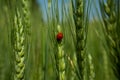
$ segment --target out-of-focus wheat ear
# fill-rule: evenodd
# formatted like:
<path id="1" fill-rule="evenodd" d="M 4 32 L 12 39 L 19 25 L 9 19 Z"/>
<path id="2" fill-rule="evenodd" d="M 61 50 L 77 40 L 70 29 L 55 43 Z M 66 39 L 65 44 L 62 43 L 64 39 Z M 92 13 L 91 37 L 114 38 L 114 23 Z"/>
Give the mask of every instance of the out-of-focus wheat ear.
<path id="1" fill-rule="evenodd" d="M 110 72 L 110 70 L 109 69 L 109 74 L 105 74 L 107 75 L 111 76 L 109 75 L 112 73 L 114 73 L 115 76 L 118 77 L 119 73 L 117 69 L 119 68 L 117 68 L 119 63 L 119 62 L 118 58 L 119 59 L 117 56 L 119 55 L 119 50 L 118 45 L 117 47 L 119 37 L 117 31 L 117 16 L 116 16 L 118 11 L 116 7 L 117 6 L 117 2 L 114 0 L 107 0 L 106 2 L 102 1 L 104 2 L 101 2 L 101 7 L 102 5 L 101 10 L 102 16 L 105 26 L 106 32 L 105 36 L 106 36 L 107 45 L 109 49 L 108 52 L 108 60 L 111 60 L 107 62 L 110 62 L 111 66 L 112 70 L 113 68 L 112 72 Z M 110 77 L 107 78 L 106 76 L 106 79 L 110 79 Z"/>
<path id="2" fill-rule="evenodd" d="M 112 64 L 112 68 L 116 76 L 118 73 L 117 68 L 115 68 L 115 65 L 117 67 L 118 61 L 118 57 L 117 59 L 118 53 L 117 45 L 117 41 L 118 37 L 117 39 L 118 36 L 116 30 L 116 23 L 117 25 L 116 17 L 118 17 L 114 15 L 116 15 L 115 8 L 115 1 L 111 0 L 107 0 L 107 5 L 106 3 L 104 10 L 105 8 L 105 12 L 108 17 L 108 20 L 107 17 L 105 21 L 106 23 L 107 37 L 109 50 L 110 54 L 109 53 L 110 57 L 110 61 L 111 61 L 113 65 Z"/>
<path id="3" fill-rule="evenodd" d="M 30 5 L 31 1 L 30 3 L 31 0 L 22 0 L 22 7 L 23 19 L 23 23 L 26 25 L 24 25 L 26 29 L 26 32 L 29 36 L 31 32 L 30 29 L 31 26 L 30 21 Z"/>
<path id="4" fill-rule="evenodd" d="M 25 30 L 24 31 L 26 35 L 25 34 L 26 39 L 25 40 L 27 48 L 26 46 L 26 49 L 28 50 L 26 50 L 28 54 L 27 53 L 27 58 L 30 52 L 30 49 L 31 45 L 30 47 L 31 40 L 30 35 L 31 37 L 31 25 L 30 21 L 31 23 L 30 12 L 30 8 L 31 0 L 22 0 L 21 3 L 22 4 L 21 7 L 22 18 L 23 20 L 22 21 L 24 25 Z"/>
<path id="5" fill-rule="evenodd" d="M 119 52 L 117 58 L 118 56 L 118 61 L 120 61 L 120 0 L 117 0 L 117 29 L 118 39 L 117 40 L 118 44 L 117 42 L 118 52 Z M 119 80 L 120 78 L 120 62 L 118 62 L 117 67 L 118 75 Z"/>
<path id="6" fill-rule="evenodd" d="M 74 52 L 73 59 L 71 59 L 66 53 L 66 56 L 69 62 L 72 69 L 72 75 L 74 76 L 71 76 L 71 80 L 76 80 L 76 79 L 80 80 L 81 79 L 78 68 L 77 63 L 77 58 L 75 53 Z"/>
<path id="7" fill-rule="evenodd" d="M 89 80 L 94 80 L 95 78 L 95 72 L 94 68 L 95 70 L 92 57 L 90 53 L 88 55 L 88 61 L 89 65 L 88 63 L 89 67 L 89 70 L 90 68 L 89 73 Z"/>
<path id="8" fill-rule="evenodd" d="M 57 48 L 58 50 L 56 60 L 57 58 L 57 65 L 59 78 L 58 80 L 66 80 L 65 69 L 66 65 L 65 67 L 65 55 L 63 47 L 64 47 L 63 39 L 61 38 L 65 37 L 61 34 L 58 34 L 62 32 L 62 29 L 60 25 L 58 25 L 57 28 L 58 32 L 57 30 L 58 33 L 56 37 L 57 37 Z"/>
<path id="9" fill-rule="evenodd" d="M 31 4 L 31 0 L 22 0 L 20 1 L 21 3 L 21 7 L 20 5 L 22 16 L 22 22 L 24 27 L 25 41 L 25 49 L 26 55 L 25 53 L 26 62 L 25 60 L 26 66 L 27 68 L 28 66 L 29 68 L 28 63 L 30 56 L 29 56 L 31 52 L 31 32 L 32 34 L 31 27 L 31 19 L 30 15 L 31 17 L 30 10 L 31 5 L 30 7 Z M 28 72 L 26 67 L 25 71 L 26 74 Z M 27 76 L 26 77 L 27 79 Z"/>
<path id="10" fill-rule="evenodd" d="M 24 71 L 25 67 L 24 58 L 25 51 L 23 50 L 25 50 L 24 41 L 25 40 L 24 33 L 24 28 L 22 24 L 22 18 L 18 9 L 17 8 L 14 18 L 14 25 L 13 30 L 14 28 L 14 32 L 13 39 L 14 37 L 13 41 L 14 45 L 13 43 L 13 49 L 15 56 L 15 67 L 14 80 L 24 80 Z"/>
<path id="11" fill-rule="evenodd" d="M 21 5 L 22 10 L 20 11 L 22 11 L 23 21 L 22 19 L 24 26 L 25 30 L 24 31 L 26 35 L 25 34 L 26 39 L 25 40 L 26 44 L 26 48 L 27 54 L 26 56 L 29 58 L 30 49 L 31 45 L 30 42 L 31 44 L 31 37 L 30 39 L 31 35 L 31 31 L 32 33 L 31 28 L 31 21 L 30 14 L 31 16 L 30 11 L 30 9 L 31 5 L 30 7 L 31 1 L 32 0 L 23 0 L 21 1 L 22 7 Z"/>

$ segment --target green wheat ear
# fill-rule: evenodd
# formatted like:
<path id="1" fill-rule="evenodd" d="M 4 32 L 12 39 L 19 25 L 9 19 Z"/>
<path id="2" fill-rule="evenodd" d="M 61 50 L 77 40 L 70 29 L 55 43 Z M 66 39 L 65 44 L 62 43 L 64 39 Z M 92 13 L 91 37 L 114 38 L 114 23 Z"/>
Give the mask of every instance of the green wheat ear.
<path id="1" fill-rule="evenodd" d="M 66 65 L 65 67 L 65 56 L 63 48 L 64 47 L 63 40 L 57 43 L 57 45 L 58 52 L 57 53 L 57 62 L 58 70 L 59 80 L 66 80 L 65 69 Z M 58 32 L 57 30 L 58 33 L 62 31 L 61 28 L 61 26 L 59 24 L 57 27 Z"/>
<path id="2" fill-rule="evenodd" d="M 14 80 L 23 80 L 24 78 L 24 68 L 25 70 L 24 57 L 25 52 L 24 49 L 25 51 L 24 40 L 25 40 L 24 33 L 24 29 L 22 23 L 22 19 L 19 11 L 18 8 L 15 14 L 14 21 L 14 34 L 13 38 L 14 36 L 14 41 L 12 42 L 14 42 L 13 46 L 14 44 L 13 51 L 14 49 L 15 59 L 15 71 Z"/>
<path id="3" fill-rule="evenodd" d="M 14 32 L 12 36 L 13 40 L 12 38 L 13 50 L 13 51 L 15 55 L 15 69 L 14 80 L 24 80 L 25 74 L 25 60 L 24 62 L 25 56 L 25 52 L 26 54 L 25 47 L 26 44 L 25 43 L 26 41 L 24 40 L 28 39 L 25 37 L 27 37 L 25 32 L 29 32 L 28 30 L 30 27 L 30 21 L 29 16 L 30 18 L 29 13 L 29 5 L 28 7 L 29 3 L 28 0 L 23 0 L 19 3 L 23 4 L 20 6 L 18 5 L 17 7 L 17 4 L 15 10 L 14 8 L 15 12 L 14 10 L 15 15 L 13 21 L 14 19 L 13 32 Z M 27 41 L 28 43 L 28 40 Z"/>
<path id="4" fill-rule="evenodd" d="M 84 18 L 83 20 L 84 13 L 83 8 L 83 0 L 76 0 L 76 10 L 74 7 L 73 10 L 74 19 L 76 30 L 76 37 L 77 41 L 76 46 L 77 62 L 78 65 L 81 78 L 83 79 L 83 67 L 84 69 L 83 63 L 84 59 L 83 61 L 84 57 L 83 58 L 84 53 L 84 27 L 83 22 Z"/>
<path id="5" fill-rule="evenodd" d="M 119 72 L 117 70 L 117 65 L 119 64 L 118 59 L 117 55 L 118 56 L 119 55 L 119 51 L 118 46 L 117 46 L 119 42 L 118 41 L 119 37 L 118 39 L 117 26 L 117 18 L 116 14 L 117 16 L 117 11 L 116 6 L 116 4 L 117 6 L 116 1 L 112 0 L 107 0 L 107 1 L 106 3 L 102 2 L 101 3 L 101 9 L 102 17 L 104 21 L 105 26 L 106 34 L 105 33 L 108 49 L 108 54 L 107 59 L 108 57 L 107 63 L 113 64 L 110 66 L 108 66 L 112 68 L 112 69 L 111 71 L 107 69 L 106 70 L 107 73 L 105 74 L 110 76 L 105 78 L 108 79 L 110 79 L 110 77 L 114 77 L 116 76 L 115 73 L 116 75 L 117 73 L 117 77 Z M 112 73 L 112 76 L 111 75 Z"/>

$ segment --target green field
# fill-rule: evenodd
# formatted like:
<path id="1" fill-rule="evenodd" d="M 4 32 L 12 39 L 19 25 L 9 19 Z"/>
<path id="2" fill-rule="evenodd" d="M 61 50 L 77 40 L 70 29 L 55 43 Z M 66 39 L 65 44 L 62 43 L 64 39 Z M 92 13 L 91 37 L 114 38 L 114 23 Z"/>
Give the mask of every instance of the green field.
<path id="1" fill-rule="evenodd" d="M 43 5 L 38 4 L 36 0 L 0 0 L 0 80 L 120 80 L 120 4 L 120 0 L 65 0 L 61 0 L 61 4 L 59 4 L 59 0 L 43 0 L 49 4 L 41 3 L 47 6 L 42 9 Z"/>

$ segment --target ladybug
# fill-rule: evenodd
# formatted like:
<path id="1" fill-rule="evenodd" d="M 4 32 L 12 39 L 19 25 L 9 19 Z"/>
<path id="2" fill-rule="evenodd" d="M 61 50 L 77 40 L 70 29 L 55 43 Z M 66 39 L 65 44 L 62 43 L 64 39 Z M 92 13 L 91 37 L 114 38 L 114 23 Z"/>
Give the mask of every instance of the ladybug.
<path id="1" fill-rule="evenodd" d="M 59 32 L 56 37 L 57 39 L 57 41 L 61 41 L 63 37 L 63 33 L 61 32 Z"/>

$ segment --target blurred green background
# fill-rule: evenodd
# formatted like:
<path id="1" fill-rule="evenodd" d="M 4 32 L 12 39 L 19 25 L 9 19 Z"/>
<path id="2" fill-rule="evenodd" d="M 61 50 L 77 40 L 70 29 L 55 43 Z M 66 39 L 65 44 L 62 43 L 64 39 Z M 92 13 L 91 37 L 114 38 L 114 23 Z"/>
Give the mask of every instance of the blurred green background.
<path id="1" fill-rule="evenodd" d="M 73 56 L 75 53 L 75 45 L 74 43 L 76 42 L 75 38 L 75 27 L 72 14 L 72 8 L 70 2 L 64 2 L 63 6 L 60 10 L 57 11 L 56 7 L 54 5 L 55 9 L 51 12 L 46 12 L 48 8 L 43 8 L 41 7 L 43 6 L 38 3 L 40 1 L 31 0 L 31 9 L 30 7 L 31 13 L 31 28 L 30 41 L 29 46 L 30 44 L 30 50 L 28 50 L 28 53 L 26 59 L 25 78 L 27 80 L 55 80 L 56 76 L 56 70 L 54 54 L 54 47 L 57 47 L 52 43 L 56 40 L 52 40 L 54 39 L 53 33 L 56 28 L 55 26 L 60 25 L 61 25 L 63 30 L 64 36 L 64 51 L 73 61 Z M 86 45 L 87 45 L 86 50 L 86 54 L 90 54 L 91 57 L 92 55 L 92 61 L 94 68 L 94 76 L 93 74 L 94 80 L 118 80 L 112 72 L 110 72 L 111 68 L 110 66 L 109 68 L 110 63 L 107 57 L 106 58 L 107 52 L 107 45 L 105 39 L 105 31 L 103 23 L 100 18 L 99 15 L 100 15 L 98 9 L 91 10 L 94 8 L 90 8 L 90 14 L 88 17 L 88 24 L 87 22 L 88 27 L 88 31 Z M 14 54 L 12 53 L 11 38 L 11 28 L 10 13 L 12 13 L 10 8 L 9 7 L 9 1 L 7 0 L 0 0 L 0 80 L 13 80 L 14 62 Z M 70 63 L 66 58 L 66 66 L 67 64 L 66 70 L 66 74 L 67 80 L 79 80 L 76 78 L 72 77 L 76 77 L 71 67 Z M 88 76 L 88 80 L 89 80 L 90 70 L 89 72 L 90 66 L 88 63 L 86 63 L 88 72 L 86 75 Z M 94 1 L 93 0 L 94 3 L 90 4 L 93 6 L 97 8 L 97 7 Z M 59 14 L 59 12 L 63 14 L 57 15 L 55 14 Z M 56 17 L 54 16 L 60 16 L 55 19 Z M 47 4 L 42 3 L 42 4 L 47 5 Z M 46 15 L 43 14 L 46 13 Z M 89 60 L 86 61 L 89 62 Z M 62 11 L 63 8 L 63 13 Z M 60 18 L 61 20 L 58 19 Z"/>

